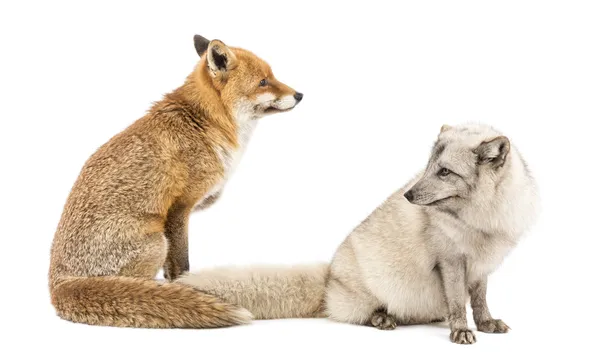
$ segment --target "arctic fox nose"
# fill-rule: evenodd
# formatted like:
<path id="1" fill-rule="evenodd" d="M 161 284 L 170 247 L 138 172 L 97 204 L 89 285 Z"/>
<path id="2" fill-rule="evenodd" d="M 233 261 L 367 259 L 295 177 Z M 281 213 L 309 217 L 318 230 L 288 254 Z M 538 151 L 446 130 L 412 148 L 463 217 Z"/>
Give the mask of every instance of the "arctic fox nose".
<path id="1" fill-rule="evenodd" d="M 299 92 L 296 92 L 293 97 L 294 97 L 294 99 L 298 102 L 300 102 L 302 100 L 303 96 L 303 94 Z"/>
<path id="2" fill-rule="evenodd" d="M 410 202 L 412 202 L 414 200 L 414 196 L 412 190 L 410 190 L 404 194 L 404 197 Z"/>

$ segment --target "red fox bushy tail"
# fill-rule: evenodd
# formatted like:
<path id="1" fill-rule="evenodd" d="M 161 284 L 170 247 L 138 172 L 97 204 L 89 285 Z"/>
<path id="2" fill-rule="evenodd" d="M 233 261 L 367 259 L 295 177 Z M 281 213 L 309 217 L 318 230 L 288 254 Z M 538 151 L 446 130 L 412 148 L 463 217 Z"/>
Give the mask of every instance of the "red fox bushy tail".
<path id="1" fill-rule="evenodd" d="M 52 302 L 61 318 L 75 322 L 107 326 L 155 328 L 208 328 L 228 326 L 251 322 L 252 315 L 245 309 L 226 303 L 211 295 L 202 293 L 188 286 L 175 283 L 160 283 L 154 280 L 115 276 L 102 276 L 100 277 L 72 277 L 59 282 L 51 291 Z"/>

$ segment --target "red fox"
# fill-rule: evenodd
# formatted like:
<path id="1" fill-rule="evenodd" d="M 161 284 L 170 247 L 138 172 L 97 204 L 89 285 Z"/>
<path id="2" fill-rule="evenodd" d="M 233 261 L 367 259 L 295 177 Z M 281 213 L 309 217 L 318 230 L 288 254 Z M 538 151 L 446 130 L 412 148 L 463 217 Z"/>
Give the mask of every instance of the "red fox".
<path id="1" fill-rule="evenodd" d="M 98 149 L 86 162 L 68 197 L 53 240 L 49 273 L 49 286 L 52 303 L 59 317 L 67 320 L 95 325 L 158 328 L 206 328 L 248 323 L 252 316 L 248 311 L 182 284 L 171 282 L 161 283 L 153 279 L 162 267 L 167 280 L 173 280 L 189 269 L 187 231 L 188 220 L 191 210 L 207 208 L 217 199 L 240 158 L 259 118 L 269 114 L 293 109 L 302 99 L 303 95 L 277 80 L 268 64 L 247 50 L 227 46 L 220 40 L 208 40 L 196 34 L 194 42 L 200 61 L 182 85 L 154 104 L 146 114 Z"/>

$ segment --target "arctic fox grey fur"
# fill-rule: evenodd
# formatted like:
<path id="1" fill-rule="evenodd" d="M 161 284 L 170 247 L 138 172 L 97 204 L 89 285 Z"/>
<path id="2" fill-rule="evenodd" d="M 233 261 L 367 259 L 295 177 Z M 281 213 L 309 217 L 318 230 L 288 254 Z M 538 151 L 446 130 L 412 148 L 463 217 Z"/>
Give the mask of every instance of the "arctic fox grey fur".
<path id="1" fill-rule="evenodd" d="M 475 343 L 475 334 L 467 327 L 466 306 L 469 297 L 477 329 L 484 332 L 505 333 L 509 328 L 502 320 L 492 317 L 486 302 L 487 277 L 498 267 L 536 218 L 539 203 L 536 184 L 520 154 L 507 138 L 491 127 L 478 124 L 467 124 L 453 127 L 444 125 L 439 133 L 426 168 L 413 180 L 393 194 L 353 231 L 339 247 L 330 265 L 324 264 L 309 266 L 244 269 L 218 269 L 185 275 L 180 281 L 250 310 L 257 319 L 326 316 L 337 321 L 374 326 L 380 329 L 394 329 L 397 325 L 429 323 L 439 321 L 449 321 L 451 342 L 466 344 Z"/>

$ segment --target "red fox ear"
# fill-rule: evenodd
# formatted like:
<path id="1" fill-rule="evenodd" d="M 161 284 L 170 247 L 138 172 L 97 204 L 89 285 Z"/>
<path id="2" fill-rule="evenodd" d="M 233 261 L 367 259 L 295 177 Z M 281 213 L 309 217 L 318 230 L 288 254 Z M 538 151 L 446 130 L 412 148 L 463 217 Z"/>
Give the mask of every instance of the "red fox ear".
<path id="1" fill-rule="evenodd" d="M 202 56 L 207 49 L 210 42 L 209 40 L 201 36 L 196 34 L 194 37 L 194 45 L 197 52 L 199 56 Z"/>
<path id="2" fill-rule="evenodd" d="M 218 40 L 212 40 L 209 44 L 207 50 L 207 60 L 208 66 L 212 76 L 215 77 L 219 75 L 223 78 L 226 78 L 227 73 L 234 68 L 237 64 L 237 59 L 235 55 L 231 49 L 225 45 L 222 41 Z"/>

